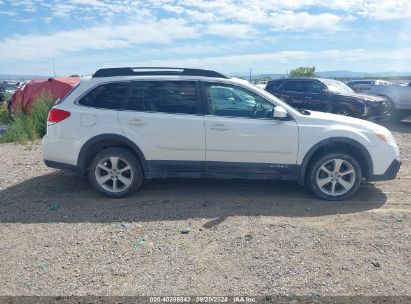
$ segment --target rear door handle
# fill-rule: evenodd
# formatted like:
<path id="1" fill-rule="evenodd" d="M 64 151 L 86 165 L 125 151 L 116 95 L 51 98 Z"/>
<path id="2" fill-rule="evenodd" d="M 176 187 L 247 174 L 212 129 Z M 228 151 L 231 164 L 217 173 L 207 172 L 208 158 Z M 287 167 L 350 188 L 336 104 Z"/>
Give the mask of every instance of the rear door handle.
<path id="1" fill-rule="evenodd" d="M 147 125 L 147 122 L 144 121 L 140 119 L 131 119 L 126 122 L 130 125 L 137 126 L 143 126 Z"/>
<path id="2" fill-rule="evenodd" d="M 213 130 L 220 131 L 225 131 L 230 129 L 223 124 L 216 124 L 214 125 L 210 125 L 209 128 Z"/>
<path id="3" fill-rule="evenodd" d="M 312 99 L 312 97 L 310 96 L 306 96 L 303 98 L 308 99 Z"/>

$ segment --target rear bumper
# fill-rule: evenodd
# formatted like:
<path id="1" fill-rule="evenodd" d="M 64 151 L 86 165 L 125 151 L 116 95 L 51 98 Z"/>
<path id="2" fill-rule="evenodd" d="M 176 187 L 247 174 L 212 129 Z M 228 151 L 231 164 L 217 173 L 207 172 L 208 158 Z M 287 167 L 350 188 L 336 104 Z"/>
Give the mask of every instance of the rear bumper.
<path id="1" fill-rule="evenodd" d="M 367 181 L 380 181 L 391 180 L 395 179 L 399 170 L 401 165 L 401 161 L 399 159 L 395 159 L 390 165 L 384 173 L 385 174 L 378 175 L 374 175 Z"/>
<path id="2" fill-rule="evenodd" d="M 82 142 L 80 140 L 69 138 L 64 138 L 49 136 L 48 134 L 42 138 L 42 148 L 43 158 L 50 161 L 64 164 L 77 165 L 77 161 L 80 150 L 82 146 Z"/>
<path id="3" fill-rule="evenodd" d="M 75 173 L 75 174 L 80 176 L 83 177 L 85 176 L 85 172 L 78 166 L 65 163 L 48 160 L 45 159 L 44 161 L 45 165 L 52 168 L 59 169 L 70 172 Z"/>

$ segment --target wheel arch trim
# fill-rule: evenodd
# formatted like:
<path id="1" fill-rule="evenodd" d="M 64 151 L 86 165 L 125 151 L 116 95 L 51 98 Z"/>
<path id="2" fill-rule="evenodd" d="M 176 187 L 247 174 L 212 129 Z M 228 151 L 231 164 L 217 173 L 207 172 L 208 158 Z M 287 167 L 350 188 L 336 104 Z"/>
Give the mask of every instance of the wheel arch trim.
<path id="1" fill-rule="evenodd" d="M 367 164 L 367 175 L 370 179 L 373 175 L 373 163 L 370 154 L 366 148 L 362 144 L 355 140 L 347 137 L 334 137 L 328 138 L 323 140 L 312 146 L 306 154 L 301 164 L 298 179 L 298 183 L 302 185 L 305 183 L 305 176 L 310 162 L 314 154 L 321 148 L 327 145 L 332 144 L 340 144 L 338 143 L 346 144 L 355 148 L 359 151 L 364 158 Z"/>
<path id="2" fill-rule="evenodd" d="M 93 137 L 88 140 L 82 147 L 79 153 L 77 162 L 77 166 L 82 174 L 86 174 L 87 170 L 87 154 L 90 148 L 99 143 L 106 142 L 120 143 L 125 146 L 129 148 L 136 154 L 144 172 L 148 172 L 148 164 L 146 159 L 143 153 L 139 147 L 133 142 L 129 139 L 121 135 L 115 134 L 102 134 Z"/>

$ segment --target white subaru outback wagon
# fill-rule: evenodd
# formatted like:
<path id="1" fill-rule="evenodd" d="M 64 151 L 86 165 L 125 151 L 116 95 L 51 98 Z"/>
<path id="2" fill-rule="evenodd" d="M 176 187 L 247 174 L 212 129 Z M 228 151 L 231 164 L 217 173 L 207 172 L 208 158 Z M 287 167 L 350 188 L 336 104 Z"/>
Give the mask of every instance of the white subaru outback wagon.
<path id="1" fill-rule="evenodd" d="M 173 177 L 196 178 L 224 178 L 293 180 L 308 187 L 315 195 L 327 200 L 343 200 L 354 194 L 362 181 L 375 181 L 395 179 L 400 166 L 399 149 L 391 133 L 380 125 L 354 118 L 306 110 L 296 110 L 267 92 L 239 79 L 233 79 L 214 71 L 195 69 L 163 68 L 111 68 L 98 70 L 91 79 L 83 81 L 64 99 L 49 112 L 47 132 L 42 144 L 45 163 L 50 167 L 71 170 L 83 177 L 88 176 L 92 185 L 99 191 L 110 197 L 122 197 L 130 194 L 139 188 L 144 179 Z"/>

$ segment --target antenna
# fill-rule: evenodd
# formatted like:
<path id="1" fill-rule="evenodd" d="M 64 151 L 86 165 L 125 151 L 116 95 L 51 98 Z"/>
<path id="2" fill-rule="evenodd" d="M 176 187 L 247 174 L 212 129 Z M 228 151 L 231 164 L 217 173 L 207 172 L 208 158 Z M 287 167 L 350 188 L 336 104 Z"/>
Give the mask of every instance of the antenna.
<path id="1" fill-rule="evenodd" d="M 56 77 L 55 66 L 55 60 L 53 60 L 53 69 L 54 79 Z"/>

